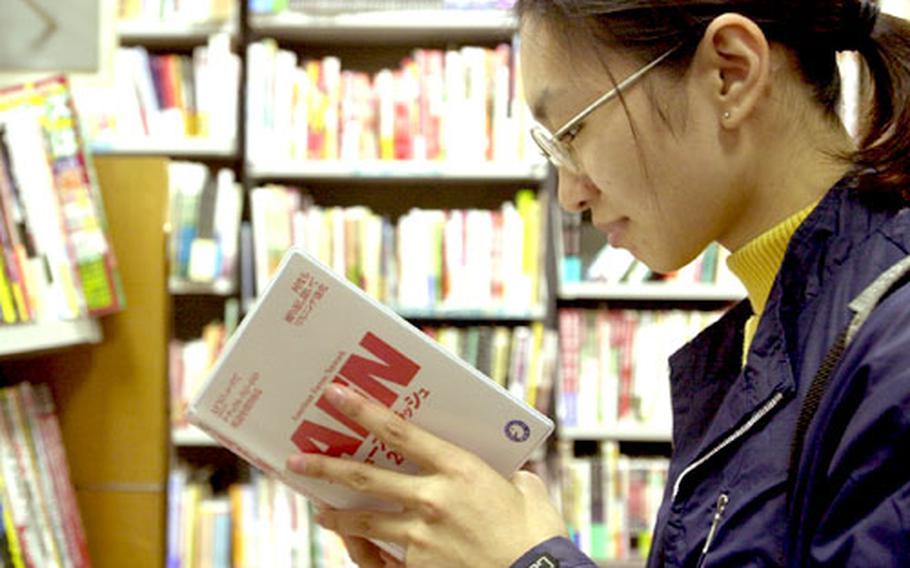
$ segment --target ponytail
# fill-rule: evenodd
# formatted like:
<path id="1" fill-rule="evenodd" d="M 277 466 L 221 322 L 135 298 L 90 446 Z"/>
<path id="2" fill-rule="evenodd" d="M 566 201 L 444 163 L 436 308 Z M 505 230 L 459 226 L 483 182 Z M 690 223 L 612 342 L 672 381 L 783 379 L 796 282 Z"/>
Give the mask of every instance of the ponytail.
<path id="1" fill-rule="evenodd" d="M 876 21 L 868 41 L 857 47 L 867 66 L 873 89 L 871 104 L 861 135 L 858 149 L 852 157 L 857 164 L 871 173 L 861 182 L 864 187 L 875 187 L 900 194 L 905 203 L 910 203 L 910 22 L 887 14 L 881 14 Z"/>

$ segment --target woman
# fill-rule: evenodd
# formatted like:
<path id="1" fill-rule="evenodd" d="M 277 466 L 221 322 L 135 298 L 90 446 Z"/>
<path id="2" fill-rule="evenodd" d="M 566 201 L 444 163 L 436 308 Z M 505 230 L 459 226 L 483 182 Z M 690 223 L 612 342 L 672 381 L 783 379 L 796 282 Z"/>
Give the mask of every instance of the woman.
<path id="1" fill-rule="evenodd" d="M 519 0 L 524 87 L 538 122 L 533 137 L 559 170 L 559 202 L 570 211 L 590 210 L 594 224 L 616 245 L 628 249 L 655 271 L 681 268 L 715 239 L 733 252 L 730 266 L 743 280 L 750 296 L 671 359 L 675 446 L 664 501 L 660 510 L 650 558 L 650 566 L 910 565 L 910 350 L 910 286 L 899 286 L 875 308 L 851 304 L 882 272 L 910 254 L 910 67 L 910 27 L 870 3 L 748 0 Z M 595 566 L 566 540 L 564 527 L 538 479 L 523 473 L 505 481 L 474 457 L 340 389 L 332 394 L 339 407 L 420 464 L 423 475 L 408 476 L 314 456 L 292 456 L 288 467 L 301 474 L 333 480 L 403 505 L 402 514 L 324 511 L 318 521 L 343 535 L 353 558 L 364 567 L 398 565 L 364 538 L 396 542 L 407 550 L 407 566 L 551 567 Z M 855 145 L 835 113 L 840 87 L 834 55 L 843 50 L 857 50 L 868 66 L 874 87 L 861 144 Z M 869 315 L 828 376 L 815 380 L 825 357 L 857 310 Z"/>

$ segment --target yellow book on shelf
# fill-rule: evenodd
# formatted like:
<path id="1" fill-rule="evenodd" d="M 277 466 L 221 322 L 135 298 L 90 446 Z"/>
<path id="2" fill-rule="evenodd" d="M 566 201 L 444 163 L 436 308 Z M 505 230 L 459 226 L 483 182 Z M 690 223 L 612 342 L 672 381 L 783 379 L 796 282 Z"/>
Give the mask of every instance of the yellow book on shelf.
<path id="1" fill-rule="evenodd" d="M 523 221 L 524 235 L 524 247 L 522 253 L 522 274 L 529 279 L 531 286 L 531 302 L 535 303 L 539 301 L 540 261 L 540 247 L 541 217 L 540 204 L 534 191 L 527 189 L 518 192 L 516 196 L 516 208 Z"/>
<path id="2" fill-rule="evenodd" d="M 1 251 L 0 254 L 0 316 L 4 323 L 11 324 L 17 322 L 17 316 L 16 307 L 11 284 L 6 275 L 6 263 Z"/>
<path id="3" fill-rule="evenodd" d="M 12 514 L 12 504 L 8 496 L 5 485 L 5 481 L 3 477 L 2 470 L 0 470 L 0 502 L 2 502 L 2 518 L 5 546 L 9 553 L 12 568 L 26 568 L 23 558 L 22 551 L 17 531 Z"/>
<path id="4" fill-rule="evenodd" d="M 197 484 L 189 484 L 184 488 L 182 498 L 182 520 L 181 524 L 182 532 L 182 561 L 190 566 L 195 565 L 198 546 L 198 510 L 202 495 L 202 488 Z"/>
<path id="5" fill-rule="evenodd" d="M 243 495 L 244 489 L 242 485 L 231 485 L 228 491 L 229 494 L 232 538 L 231 549 L 233 566 L 237 567 L 244 566 L 245 562 L 246 546 L 244 535 L 244 515 L 248 514 L 243 505 L 244 499 Z"/>

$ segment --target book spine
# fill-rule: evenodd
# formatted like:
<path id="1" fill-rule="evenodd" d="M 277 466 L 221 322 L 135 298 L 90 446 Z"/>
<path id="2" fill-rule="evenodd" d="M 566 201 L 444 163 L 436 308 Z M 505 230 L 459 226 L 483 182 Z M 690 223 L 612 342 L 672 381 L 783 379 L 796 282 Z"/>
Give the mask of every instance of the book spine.
<path id="1" fill-rule="evenodd" d="M 21 409 L 22 419 L 31 433 L 30 437 L 32 456 L 40 485 L 40 489 L 45 501 L 50 530 L 54 546 L 61 564 L 66 567 L 74 566 L 79 551 L 74 535 L 70 534 L 70 512 L 64 508 L 64 497 L 59 482 L 65 481 L 58 474 L 60 455 L 55 453 L 63 449 L 51 447 L 51 441 L 45 434 L 49 417 L 44 409 L 39 409 L 32 387 L 29 383 L 22 383 L 12 393 Z"/>

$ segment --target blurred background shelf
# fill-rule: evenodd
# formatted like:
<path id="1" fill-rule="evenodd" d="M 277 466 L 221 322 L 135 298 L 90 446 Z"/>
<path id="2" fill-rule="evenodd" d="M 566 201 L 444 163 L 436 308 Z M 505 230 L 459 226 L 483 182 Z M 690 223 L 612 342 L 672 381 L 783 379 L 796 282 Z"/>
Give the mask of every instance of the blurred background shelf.
<path id="1" fill-rule="evenodd" d="M 559 300 L 638 300 L 697 301 L 725 302 L 742 300 L 747 295 L 742 287 L 725 287 L 709 284 L 644 283 L 628 284 L 607 284 L 596 282 L 569 283 L 560 285 Z"/>
<path id="2" fill-rule="evenodd" d="M 473 163 L 464 163 L 421 161 L 374 161 L 355 164 L 337 161 L 297 161 L 287 160 L 268 163 L 260 162 L 251 162 L 248 166 L 247 171 L 250 178 L 256 180 L 282 179 L 291 180 L 346 180 L 357 178 L 365 180 L 374 179 L 393 179 L 477 181 L 481 180 L 498 181 L 541 181 L 547 174 L 546 164 L 500 163 L 487 162 Z"/>
<path id="3" fill-rule="evenodd" d="M 331 14 L 307 14 L 296 12 L 287 12 L 276 14 L 256 14 L 251 16 L 250 26 L 253 33 L 281 40 L 325 44 L 360 44 L 380 41 L 384 43 L 407 44 L 431 41 L 438 42 L 440 38 L 469 42 L 508 41 L 517 29 L 516 19 L 508 12 L 501 10 L 383 10 L 381 11 Z"/>
<path id="4" fill-rule="evenodd" d="M 0 326 L 0 357 L 6 357 L 48 351 L 83 344 L 95 344 L 100 342 L 102 338 L 101 329 L 97 321 L 92 319 L 82 319 L 70 321 L 49 321 L 38 323 L 26 323 Z"/>
<path id="5" fill-rule="evenodd" d="M 660 443 L 669 443 L 673 440 L 670 429 L 645 428 L 638 426 L 620 426 L 605 428 L 587 428 L 565 427 L 559 429 L 559 438 L 563 440 L 580 441 L 614 441 Z"/>
<path id="6" fill-rule="evenodd" d="M 186 426 L 184 427 L 176 428 L 172 430 L 172 441 L 175 446 L 184 447 L 218 447 L 220 446 L 214 439 L 204 432 L 194 426 Z"/>
<path id="7" fill-rule="evenodd" d="M 538 321 L 544 318 L 545 312 L 542 307 L 529 310 L 514 310 L 451 309 L 442 308 L 426 309 L 417 309 L 391 306 L 393 310 L 405 319 L 427 321 L 437 320 L 442 321 L 460 321 L 471 322 L 478 321 L 501 322 L 519 322 Z"/>
<path id="8" fill-rule="evenodd" d="M 188 46 L 205 43 L 210 36 L 217 33 L 226 33 L 235 39 L 238 34 L 238 27 L 235 21 L 221 22 L 182 22 L 131 20 L 118 22 L 116 31 L 121 44 L 140 44 L 152 47 L 161 47 Z"/>
<path id="9" fill-rule="evenodd" d="M 234 140 L 198 139 L 189 138 L 183 139 L 143 139 L 138 138 L 119 140 L 96 140 L 91 143 L 92 153 L 103 155 L 129 155 L 166 156 L 178 158 L 233 158 L 236 153 L 236 145 Z"/>
<path id="10" fill-rule="evenodd" d="M 225 279 L 209 283 L 201 283 L 193 282 L 171 278 L 169 279 L 168 288 L 170 293 L 176 295 L 203 295 L 230 296 L 236 293 L 236 286 L 232 281 Z"/>

